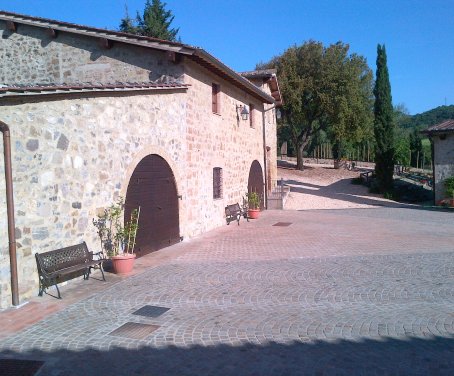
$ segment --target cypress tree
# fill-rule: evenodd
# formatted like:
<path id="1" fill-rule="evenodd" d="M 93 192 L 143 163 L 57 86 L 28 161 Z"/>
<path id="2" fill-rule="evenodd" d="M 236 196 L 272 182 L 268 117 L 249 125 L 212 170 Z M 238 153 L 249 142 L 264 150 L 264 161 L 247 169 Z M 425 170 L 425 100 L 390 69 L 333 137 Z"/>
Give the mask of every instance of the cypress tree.
<path id="1" fill-rule="evenodd" d="M 377 45 L 377 63 L 376 80 L 374 90 L 375 99 L 374 108 L 374 131 L 376 143 L 375 158 L 375 172 L 378 183 L 378 187 L 381 192 L 388 192 L 392 189 L 393 183 L 394 161 L 394 128 L 393 111 L 391 91 L 385 46 Z"/>

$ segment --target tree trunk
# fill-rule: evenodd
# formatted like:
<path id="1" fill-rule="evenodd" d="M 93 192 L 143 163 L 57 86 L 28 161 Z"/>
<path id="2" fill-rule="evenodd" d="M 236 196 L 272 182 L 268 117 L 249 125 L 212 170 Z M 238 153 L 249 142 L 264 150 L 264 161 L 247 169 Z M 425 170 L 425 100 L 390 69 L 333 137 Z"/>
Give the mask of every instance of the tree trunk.
<path id="1" fill-rule="evenodd" d="M 295 167 L 299 170 L 303 170 L 304 168 L 304 164 L 303 155 L 304 151 L 309 143 L 310 139 L 311 138 L 307 137 L 300 141 L 299 142 L 297 149 L 297 167 Z"/>
<path id="2" fill-rule="evenodd" d="M 297 150 L 297 164 L 296 169 L 298 170 L 302 170 L 304 169 L 304 165 L 303 154 L 304 146 L 302 145 L 298 145 Z"/>

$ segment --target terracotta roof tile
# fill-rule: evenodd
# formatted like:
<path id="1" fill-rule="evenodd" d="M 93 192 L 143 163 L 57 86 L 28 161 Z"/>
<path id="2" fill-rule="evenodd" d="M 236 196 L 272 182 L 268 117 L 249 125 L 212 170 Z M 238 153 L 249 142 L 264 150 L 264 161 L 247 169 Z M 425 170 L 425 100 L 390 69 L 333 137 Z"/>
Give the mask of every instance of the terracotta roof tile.
<path id="1" fill-rule="evenodd" d="M 276 69 L 265 69 L 261 70 L 256 70 L 252 71 L 240 72 L 240 75 L 247 78 L 269 78 L 273 76 L 274 75 L 276 75 L 277 71 Z"/>
<path id="2" fill-rule="evenodd" d="M 116 82 L 118 83 L 107 84 L 91 83 L 67 84 L 47 85 L 49 84 L 37 85 L 24 85 L 0 86 L 0 97 L 11 97 L 33 95 L 57 94 L 91 92 L 115 92 L 136 91 L 165 90 L 186 89 L 191 85 L 176 83 L 155 83 L 151 82 L 139 83 L 126 83 Z"/>
<path id="3" fill-rule="evenodd" d="M 454 132 L 454 120 L 452 119 L 448 119 L 439 124 L 433 125 L 422 131 L 422 133 L 428 134 L 443 133 L 449 133 Z"/>
<path id="4" fill-rule="evenodd" d="M 201 65 L 207 68 L 266 103 L 274 103 L 275 99 L 264 92 L 244 77 L 201 48 L 180 43 L 167 41 L 149 37 L 96 28 L 92 27 L 43 18 L 2 11 L 0 9 L 0 19 L 26 25 L 32 25 L 36 27 L 49 28 L 66 32 L 80 34 L 87 36 L 99 38 L 104 38 L 116 42 L 138 45 L 143 47 L 170 51 L 188 56 Z"/>

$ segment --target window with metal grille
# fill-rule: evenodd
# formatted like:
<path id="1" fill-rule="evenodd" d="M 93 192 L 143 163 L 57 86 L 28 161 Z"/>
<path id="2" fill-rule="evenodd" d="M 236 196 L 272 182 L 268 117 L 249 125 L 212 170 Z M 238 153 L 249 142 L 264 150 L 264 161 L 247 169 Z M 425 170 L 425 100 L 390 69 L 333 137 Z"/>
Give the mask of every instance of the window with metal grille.
<path id="1" fill-rule="evenodd" d="M 212 112 L 218 114 L 220 113 L 220 85 L 213 83 L 212 84 Z"/>
<path id="2" fill-rule="evenodd" d="M 213 197 L 214 199 L 218 199 L 222 198 L 222 168 L 216 167 L 214 168 L 213 169 Z"/>

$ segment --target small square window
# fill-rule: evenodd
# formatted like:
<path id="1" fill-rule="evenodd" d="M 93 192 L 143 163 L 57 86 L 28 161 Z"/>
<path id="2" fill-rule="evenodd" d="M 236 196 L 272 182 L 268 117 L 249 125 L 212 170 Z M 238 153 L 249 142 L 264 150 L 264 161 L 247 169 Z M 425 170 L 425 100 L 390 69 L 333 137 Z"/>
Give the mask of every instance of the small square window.
<path id="1" fill-rule="evenodd" d="M 218 199 L 222 198 L 222 168 L 216 167 L 214 168 L 213 169 L 213 199 Z"/>
<path id="2" fill-rule="evenodd" d="M 212 112 L 218 114 L 220 113 L 220 85 L 218 84 L 212 83 Z"/>

